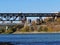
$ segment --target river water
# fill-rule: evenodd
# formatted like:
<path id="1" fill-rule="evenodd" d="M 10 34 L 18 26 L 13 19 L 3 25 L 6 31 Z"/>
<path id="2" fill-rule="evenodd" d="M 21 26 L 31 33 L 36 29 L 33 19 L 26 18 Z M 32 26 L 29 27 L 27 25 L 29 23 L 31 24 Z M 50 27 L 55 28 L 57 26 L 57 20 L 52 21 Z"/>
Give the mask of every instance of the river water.
<path id="1" fill-rule="evenodd" d="M 43 33 L 39 34 L 37 33 L 35 34 L 0 34 L 0 42 L 10 42 L 15 45 L 60 45 L 60 33 Z"/>

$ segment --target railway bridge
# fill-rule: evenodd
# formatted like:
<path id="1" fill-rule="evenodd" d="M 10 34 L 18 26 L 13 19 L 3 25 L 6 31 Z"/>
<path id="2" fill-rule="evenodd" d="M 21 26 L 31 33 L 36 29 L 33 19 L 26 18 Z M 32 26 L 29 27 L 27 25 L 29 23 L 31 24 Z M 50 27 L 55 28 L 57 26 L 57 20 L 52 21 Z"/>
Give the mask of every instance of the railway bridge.
<path id="1" fill-rule="evenodd" d="M 27 20 L 27 17 L 39 17 L 39 19 L 42 19 L 42 17 L 53 17 L 54 20 L 56 17 L 60 17 L 60 13 L 0 13 L 0 23 L 2 21 L 3 24 L 5 24 L 5 21 L 10 21 L 11 24 L 13 24 L 13 21 L 22 21 L 23 22 Z"/>

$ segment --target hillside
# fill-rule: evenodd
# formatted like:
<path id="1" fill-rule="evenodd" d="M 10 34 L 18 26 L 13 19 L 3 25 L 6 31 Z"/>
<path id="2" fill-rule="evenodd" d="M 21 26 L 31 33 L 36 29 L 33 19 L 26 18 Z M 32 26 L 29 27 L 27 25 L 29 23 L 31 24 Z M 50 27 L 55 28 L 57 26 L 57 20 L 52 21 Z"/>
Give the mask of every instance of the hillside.
<path id="1" fill-rule="evenodd" d="M 18 25 L 8 26 L 10 27 L 6 30 L 5 28 L 7 27 L 3 26 L 0 26 L 0 34 L 7 34 L 16 33 L 20 32 L 18 33 L 23 32 L 60 32 L 60 18 L 58 18 L 54 20 L 51 18 L 46 18 L 43 20 L 38 21 L 38 23 L 35 22 L 35 20 L 30 23 L 27 23 L 26 21 L 25 25 Z"/>

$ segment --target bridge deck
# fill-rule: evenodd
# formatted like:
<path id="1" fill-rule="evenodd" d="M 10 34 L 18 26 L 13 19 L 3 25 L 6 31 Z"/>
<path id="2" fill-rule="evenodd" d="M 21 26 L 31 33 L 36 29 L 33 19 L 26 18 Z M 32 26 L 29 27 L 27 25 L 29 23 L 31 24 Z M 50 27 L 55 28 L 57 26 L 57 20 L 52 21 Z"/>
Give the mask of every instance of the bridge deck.
<path id="1" fill-rule="evenodd" d="M 40 16 L 44 17 L 55 16 L 60 16 L 60 15 L 57 14 L 59 13 L 0 13 L 0 16 L 21 16 L 32 17 L 40 17 Z"/>

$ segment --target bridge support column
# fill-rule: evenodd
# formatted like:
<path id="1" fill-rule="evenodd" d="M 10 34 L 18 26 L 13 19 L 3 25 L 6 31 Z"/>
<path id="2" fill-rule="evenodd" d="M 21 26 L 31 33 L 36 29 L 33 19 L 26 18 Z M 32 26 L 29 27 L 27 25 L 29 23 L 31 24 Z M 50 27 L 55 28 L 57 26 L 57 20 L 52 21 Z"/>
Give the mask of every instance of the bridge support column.
<path id="1" fill-rule="evenodd" d="M 6 26 L 6 33 L 8 29 L 8 26 Z"/>
<path id="2" fill-rule="evenodd" d="M 53 19 L 53 21 L 56 21 L 57 17 L 58 16 L 54 16 Z"/>
<path id="3" fill-rule="evenodd" d="M 25 23 L 27 20 L 28 19 L 24 16 L 22 16 L 21 19 L 22 23 L 24 23 L 25 25 Z"/>
<path id="4" fill-rule="evenodd" d="M 28 21 L 28 24 L 31 24 L 32 20 L 31 22 L 31 19 L 28 19 L 27 23 Z"/>
<path id="5" fill-rule="evenodd" d="M 9 21 L 12 23 L 13 23 L 13 21 Z"/>
<path id="6" fill-rule="evenodd" d="M 40 21 L 41 24 L 43 20 L 42 17 L 39 17 Z"/>
<path id="7" fill-rule="evenodd" d="M 40 23 L 40 19 L 36 19 L 36 24 L 39 25 Z"/>
<path id="8" fill-rule="evenodd" d="M 57 18 L 57 16 L 55 16 L 55 21 Z"/>
<path id="9" fill-rule="evenodd" d="M 3 25 L 5 22 L 6 21 L 2 21 Z"/>
<path id="10" fill-rule="evenodd" d="M 39 17 L 40 21 L 42 21 L 42 17 Z"/>

